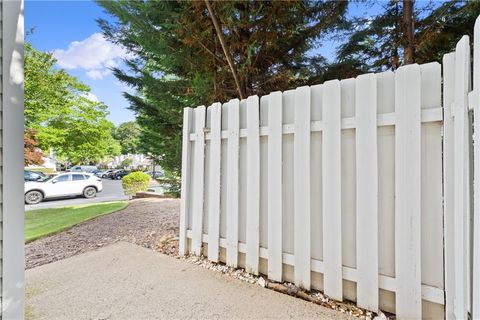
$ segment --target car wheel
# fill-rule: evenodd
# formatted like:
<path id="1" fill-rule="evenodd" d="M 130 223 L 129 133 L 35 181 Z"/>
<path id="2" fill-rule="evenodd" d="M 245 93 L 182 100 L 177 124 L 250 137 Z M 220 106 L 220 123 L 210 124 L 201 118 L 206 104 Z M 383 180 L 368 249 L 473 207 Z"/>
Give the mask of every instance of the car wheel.
<path id="1" fill-rule="evenodd" d="M 121 176 L 117 176 L 116 178 L 117 180 L 121 180 L 123 178 Z"/>
<path id="2" fill-rule="evenodd" d="M 94 198 L 96 196 L 97 190 L 93 187 L 86 187 L 83 192 L 83 196 L 86 198 Z"/>
<path id="3" fill-rule="evenodd" d="M 107 178 L 107 175 L 103 174 L 105 175 L 102 175 L 102 178 Z"/>
<path id="4" fill-rule="evenodd" d="M 25 194 L 25 203 L 28 204 L 36 204 L 40 203 L 43 199 L 43 195 L 40 191 L 32 190 L 34 191 L 30 191 Z"/>

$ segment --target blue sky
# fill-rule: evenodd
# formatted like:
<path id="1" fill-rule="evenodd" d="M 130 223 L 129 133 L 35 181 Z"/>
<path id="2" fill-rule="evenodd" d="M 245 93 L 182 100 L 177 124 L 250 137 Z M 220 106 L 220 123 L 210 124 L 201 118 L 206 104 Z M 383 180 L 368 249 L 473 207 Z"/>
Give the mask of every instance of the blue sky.
<path id="1" fill-rule="evenodd" d="M 113 65 L 121 65 L 121 60 L 125 53 L 121 49 L 105 41 L 100 35 L 101 31 L 95 20 L 101 18 L 110 19 L 94 1 L 38 1 L 26 0 L 25 5 L 25 26 L 26 30 L 34 28 L 33 34 L 27 37 L 27 41 L 31 42 L 34 47 L 43 51 L 54 51 L 59 61 L 59 66 L 64 68 L 71 74 L 90 86 L 94 95 L 109 107 L 110 114 L 108 118 L 117 125 L 126 121 L 134 120 L 134 114 L 128 109 L 128 102 L 122 97 L 122 92 L 128 90 L 109 73 L 107 67 Z"/>
<path id="2" fill-rule="evenodd" d="M 68 72 L 90 86 L 94 95 L 108 106 L 110 112 L 109 119 L 117 125 L 126 121 L 134 120 L 134 114 L 128 109 L 128 102 L 123 98 L 122 92 L 129 89 L 122 85 L 108 70 L 108 66 L 122 66 L 122 59 L 127 54 L 122 49 L 106 41 L 101 35 L 101 31 L 96 22 L 97 18 L 111 19 L 98 4 L 92 1 L 45 1 L 25 0 L 25 24 L 26 30 L 34 28 L 33 34 L 29 35 L 27 39 L 34 47 L 43 51 L 53 52 L 59 62 L 59 67 L 65 68 Z M 350 7 L 350 15 L 372 15 L 379 11 L 380 5 L 365 6 L 353 3 Z M 328 58 L 333 58 L 335 47 L 339 44 L 332 40 L 327 40 L 322 47 L 316 49 L 313 53 L 319 53 L 324 55 Z"/>

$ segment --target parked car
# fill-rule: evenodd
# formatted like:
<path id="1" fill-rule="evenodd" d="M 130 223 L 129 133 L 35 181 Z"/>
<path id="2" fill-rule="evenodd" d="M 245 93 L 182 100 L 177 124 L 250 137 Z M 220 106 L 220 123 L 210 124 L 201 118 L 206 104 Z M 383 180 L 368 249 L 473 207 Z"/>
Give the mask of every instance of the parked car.
<path id="1" fill-rule="evenodd" d="M 78 165 L 80 166 L 75 166 L 71 167 L 68 171 L 73 172 L 79 172 L 94 173 L 99 171 L 99 170 L 96 166 L 92 166 Z"/>
<path id="2" fill-rule="evenodd" d="M 52 198 L 77 196 L 81 195 L 86 198 L 91 198 L 95 197 L 97 193 L 103 190 L 102 180 L 92 174 L 82 173 L 64 173 L 56 176 L 47 177 L 46 179 L 38 181 L 26 182 L 25 185 L 25 193 L 24 195 L 26 204 L 35 204 L 40 203 L 43 199 Z"/>
<path id="3" fill-rule="evenodd" d="M 113 174 L 111 175 L 110 179 L 116 180 L 120 180 L 125 176 L 129 174 L 131 172 L 124 170 L 119 170 L 117 171 Z"/>
<path id="4" fill-rule="evenodd" d="M 102 178 L 108 178 L 108 175 L 114 171 L 115 170 L 110 169 L 109 170 L 101 171 L 95 173 L 96 176 Z"/>
<path id="5" fill-rule="evenodd" d="M 40 172 L 31 171 L 27 170 L 24 170 L 24 181 L 37 181 L 42 180 L 47 178 L 47 177 L 44 173 Z"/>
<path id="6" fill-rule="evenodd" d="M 113 170 L 107 174 L 107 178 L 110 179 L 114 179 L 113 176 L 118 172 L 123 171 L 118 169 L 117 170 Z"/>
<path id="7" fill-rule="evenodd" d="M 164 177 L 164 173 L 163 172 L 155 171 L 147 171 L 146 173 L 152 177 L 154 179 L 160 178 Z"/>

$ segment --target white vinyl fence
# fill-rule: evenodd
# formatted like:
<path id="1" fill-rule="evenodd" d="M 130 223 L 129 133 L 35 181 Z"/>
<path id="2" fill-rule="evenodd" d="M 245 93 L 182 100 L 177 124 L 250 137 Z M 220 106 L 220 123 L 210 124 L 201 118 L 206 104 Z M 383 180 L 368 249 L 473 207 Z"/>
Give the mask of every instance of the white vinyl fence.
<path id="1" fill-rule="evenodd" d="M 472 188 L 480 183 L 480 143 L 474 144 L 472 130 L 480 133 L 480 25 L 478 21 L 475 30 L 473 89 L 471 93 L 470 49 L 468 36 L 463 36 L 454 52 L 444 56 L 443 66 L 437 63 L 403 66 L 395 72 L 362 75 L 354 79 L 328 81 L 323 84 L 270 94 L 262 97 L 252 96 L 245 100 L 234 99 L 224 104 L 216 103 L 208 107 L 186 108 L 184 114 L 181 218 L 180 225 L 180 254 L 203 254 L 213 261 L 221 261 L 232 267 L 241 267 L 254 274 L 263 274 L 273 281 L 289 281 L 308 290 L 317 288 L 333 299 L 356 301 L 357 305 L 373 311 L 383 310 L 395 313 L 400 319 L 426 317 L 455 319 L 480 318 L 480 187 Z"/>

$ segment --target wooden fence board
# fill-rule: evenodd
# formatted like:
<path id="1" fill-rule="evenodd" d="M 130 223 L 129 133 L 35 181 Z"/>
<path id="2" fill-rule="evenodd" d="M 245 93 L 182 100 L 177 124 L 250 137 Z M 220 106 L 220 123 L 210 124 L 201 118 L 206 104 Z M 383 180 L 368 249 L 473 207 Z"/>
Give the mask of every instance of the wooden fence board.
<path id="1" fill-rule="evenodd" d="M 214 103 L 211 108 L 211 117 L 210 132 L 211 136 L 210 149 L 210 160 L 209 199 L 209 219 L 208 232 L 209 236 L 208 247 L 208 259 L 215 262 L 218 262 L 219 256 L 220 222 L 220 187 L 221 143 L 221 103 Z"/>
<path id="2" fill-rule="evenodd" d="M 399 318 L 422 318 L 421 291 L 421 197 L 421 174 L 419 164 L 421 160 L 421 82 L 420 67 L 416 65 L 410 65 L 401 68 L 397 71 L 395 85 L 395 94 L 396 98 L 395 105 L 397 117 L 395 148 L 395 181 L 396 187 L 395 208 L 396 212 L 395 219 L 395 266 L 397 282 L 396 299 L 396 313 Z"/>
<path id="3" fill-rule="evenodd" d="M 239 127 L 240 123 L 239 114 L 240 101 L 237 99 L 232 99 L 228 105 L 228 130 L 229 134 L 228 138 L 227 155 L 228 168 L 227 187 L 227 210 L 226 215 L 227 237 L 227 246 L 226 261 L 227 265 L 234 267 L 238 267 L 238 252 L 239 208 Z"/>
<path id="4" fill-rule="evenodd" d="M 246 207 L 246 243 L 247 247 L 246 258 L 246 271 L 258 275 L 260 242 L 260 153 L 259 118 L 259 100 L 258 96 L 250 96 L 247 100 L 247 172 L 247 193 L 246 198 L 247 202 Z"/>
<path id="5" fill-rule="evenodd" d="M 282 281 L 282 214 L 283 210 L 282 191 L 282 92 L 274 92 L 269 95 L 268 110 L 268 122 L 269 126 L 268 147 L 268 241 L 268 277 L 275 281 Z"/>
<path id="6" fill-rule="evenodd" d="M 356 80 L 356 117 L 357 121 L 356 136 L 356 143 L 357 201 L 357 271 L 358 275 L 357 284 L 357 304 L 361 307 L 371 310 L 378 310 L 378 193 L 377 140 L 377 126 L 376 122 L 377 108 L 377 86 L 375 73 L 359 76 Z"/>
<path id="7" fill-rule="evenodd" d="M 296 89 L 295 94 L 295 122 L 294 147 L 294 229 L 295 283 L 298 286 L 310 290 L 310 260 L 311 256 L 310 243 L 310 102 L 311 98 L 310 93 L 310 87 L 301 87 Z"/>
<path id="8" fill-rule="evenodd" d="M 193 233 L 192 242 L 192 246 L 191 250 L 196 254 L 200 256 L 202 247 L 203 220 L 204 182 L 204 170 L 205 150 L 204 131 L 206 115 L 206 110 L 205 106 L 200 106 L 195 109 L 195 131 L 196 137 L 194 154 L 193 185 L 192 215 L 192 229 Z"/>
<path id="9" fill-rule="evenodd" d="M 323 118 L 324 123 L 323 138 L 323 149 L 322 154 L 327 155 L 323 159 L 322 165 L 323 183 L 322 189 L 323 193 L 323 227 L 324 243 L 323 250 L 325 270 L 324 277 L 324 289 L 326 294 L 334 299 L 343 300 L 342 279 L 342 268 L 341 201 L 341 111 L 340 81 L 336 80 L 325 82 L 323 93 Z"/>
<path id="10" fill-rule="evenodd" d="M 179 234 L 180 241 L 179 242 L 179 252 L 182 256 L 188 253 L 186 233 L 187 225 L 186 221 L 189 214 L 188 210 L 191 197 L 189 190 L 191 182 L 191 170 L 190 166 L 191 160 L 191 143 L 189 137 L 192 129 L 193 113 L 193 109 L 189 108 L 184 108 L 183 127 L 182 150 L 182 171 L 181 196 Z"/>

